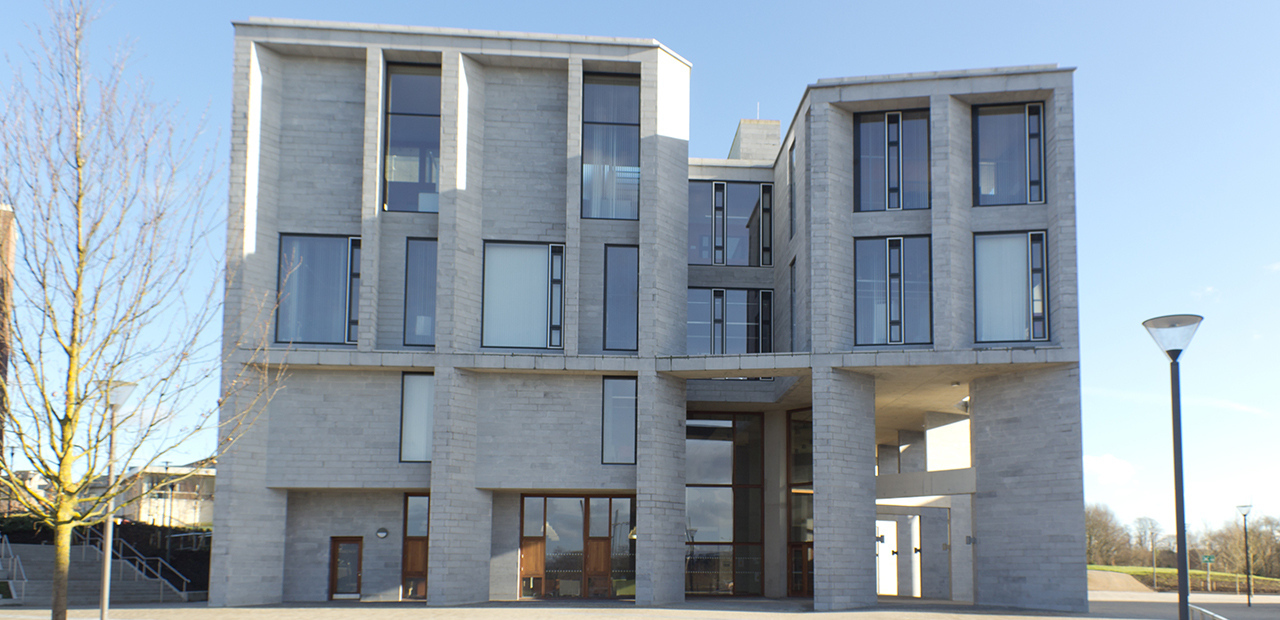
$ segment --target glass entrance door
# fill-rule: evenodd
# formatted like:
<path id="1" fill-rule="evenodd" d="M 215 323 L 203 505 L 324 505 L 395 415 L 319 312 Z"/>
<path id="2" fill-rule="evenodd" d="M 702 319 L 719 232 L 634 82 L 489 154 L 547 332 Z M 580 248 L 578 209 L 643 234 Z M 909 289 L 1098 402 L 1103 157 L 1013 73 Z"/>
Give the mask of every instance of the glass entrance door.
<path id="1" fill-rule="evenodd" d="M 405 496 L 405 511 L 402 568 L 402 583 L 401 598 L 406 599 L 425 600 L 427 596 L 426 590 L 428 559 L 429 506 L 430 498 L 426 495 L 410 495 Z"/>
<path id="2" fill-rule="evenodd" d="M 523 497 L 520 563 L 521 598 L 558 598 L 563 597 L 608 598 L 635 596 L 634 497 L 553 497 Z"/>
<path id="3" fill-rule="evenodd" d="M 330 600 L 341 599 L 359 599 L 361 594 L 362 548 L 362 537 L 332 537 L 331 541 L 330 554 L 330 579 L 329 596 Z"/>
<path id="4" fill-rule="evenodd" d="M 789 513 L 788 596 L 813 597 L 814 533 L 812 445 L 812 410 L 799 410 L 788 413 L 788 495 Z"/>

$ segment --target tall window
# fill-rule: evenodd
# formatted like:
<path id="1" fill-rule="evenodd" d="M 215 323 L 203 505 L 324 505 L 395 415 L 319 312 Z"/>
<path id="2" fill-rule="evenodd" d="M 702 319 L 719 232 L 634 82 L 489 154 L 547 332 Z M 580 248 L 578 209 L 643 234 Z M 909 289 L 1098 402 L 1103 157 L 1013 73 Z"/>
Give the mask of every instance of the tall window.
<path id="1" fill-rule="evenodd" d="M 787 465 L 789 517 L 788 595 L 793 596 L 811 596 L 813 588 L 814 551 L 813 470 L 813 438 L 811 409 L 788 412 L 788 430 L 789 456 Z"/>
<path id="2" fill-rule="evenodd" d="M 687 315 L 687 355 L 772 353 L 772 291 L 753 289 L 710 289 L 692 288 L 688 290 Z"/>
<path id="3" fill-rule="evenodd" d="M 638 325 L 638 286 L 639 248 L 635 246 L 616 246 L 610 245 L 605 247 L 605 297 L 604 350 L 637 351 Z"/>
<path id="4" fill-rule="evenodd" d="M 855 211 L 869 211 L 926 209 L 930 206 L 929 151 L 929 110 L 910 111 L 868 114 L 860 114 L 855 117 Z"/>
<path id="5" fill-rule="evenodd" d="M 977 342 L 1030 341 L 1048 340 L 1048 314 L 1045 235 L 1042 230 L 1027 233 L 975 235 L 975 317 L 976 338 Z"/>
<path id="6" fill-rule="evenodd" d="M 893 344 L 925 344 L 931 342 L 931 313 L 930 244 L 928 236 L 855 239 L 855 299 L 856 345 Z"/>
<path id="7" fill-rule="evenodd" d="M 520 598 L 602 598 L 634 596 L 636 585 L 635 563 L 636 543 L 635 497 L 629 496 L 609 497 L 605 496 L 522 496 L 520 539 Z"/>
<path id="8" fill-rule="evenodd" d="M 690 594 L 719 594 L 762 595 L 763 485 L 763 426 L 760 414 L 713 414 L 691 413 L 686 425 L 686 592 Z"/>
<path id="9" fill-rule="evenodd" d="M 788 177 L 789 217 L 789 237 L 794 237 L 796 227 L 796 223 L 795 170 L 796 166 L 795 155 L 795 146 L 793 142 L 789 149 L 788 156 Z"/>
<path id="10" fill-rule="evenodd" d="M 437 241 L 433 239 L 408 239 L 406 257 L 404 345 L 435 345 L 435 308 L 437 273 Z"/>
<path id="11" fill-rule="evenodd" d="M 402 564 L 402 585 L 401 596 L 405 599 L 426 600 L 427 565 L 429 540 L 429 513 L 430 497 L 424 494 L 405 494 L 405 509 Z"/>
<path id="12" fill-rule="evenodd" d="M 689 264 L 752 266 L 768 266 L 772 264 L 772 213 L 773 185 L 767 184 L 740 182 L 692 181 L 689 185 Z"/>
<path id="13" fill-rule="evenodd" d="M 435 382 L 433 374 L 406 373 L 402 374 L 402 402 L 400 462 L 428 462 L 432 460 L 432 441 Z"/>
<path id="14" fill-rule="evenodd" d="M 386 134 L 384 161 L 384 209 L 391 211 L 424 212 L 439 212 L 440 100 L 440 69 L 436 67 L 401 65 L 389 65 L 387 81 Z"/>
<path id="15" fill-rule="evenodd" d="M 280 237 L 276 342 L 290 343 L 335 344 L 356 342 L 359 304 L 360 238 L 340 236 L 286 235 Z"/>
<path id="16" fill-rule="evenodd" d="M 605 377 L 603 381 L 602 464 L 636 464 L 636 456 L 637 379 L 632 377 Z"/>
<path id="17" fill-rule="evenodd" d="M 974 107 L 975 171 L 975 205 L 1004 205 L 1040 203 L 1045 201 L 1043 153 L 1043 105 L 1039 103 Z"/>
<path id="18" fill-rule="evenodd" d="M 583 77 L 582 218 L 638 219 L 640 166 L 640 85 L 638 76 L 603 74 L 588 74 Z"/>
<path id="19" fill-rule="evenodd" d="M 797 333 L 796 329 L 797 319 L 796 262 L 794 258 L 789 266 L 789 285 L 788 289 L 789 297 L 789 343 L 791 351 L 799 351 L 797 340 Z"/>
<path id="20" fill-rule="evenodd" d="M 563 313 L 564 245 L 518 243 L 485 243 L 482 327 L 482 345 L 488 347 L 529 348 L 562 348 Z"/>

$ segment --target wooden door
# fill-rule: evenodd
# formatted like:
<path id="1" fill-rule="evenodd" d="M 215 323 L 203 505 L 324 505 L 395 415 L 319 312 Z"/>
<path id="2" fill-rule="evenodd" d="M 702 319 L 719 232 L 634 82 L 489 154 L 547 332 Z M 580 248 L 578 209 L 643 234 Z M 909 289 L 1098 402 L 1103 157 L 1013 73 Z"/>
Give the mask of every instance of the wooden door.
<path id="1" fill-rule="evenodd" d="M 329 599 L 359 599 L 361 592 L 362 562 L 362 537 L 332 537 L 330 546 Z"/>
<path id="2" fill-rule="evenodd" d="M 614 596 L 611 573 L 610 538 L 588 538 L 585 550 L 584 562 L 586 583 L 587 583 L 586 596 L 590 598 L 609 598 Z"/>
<path id="3" fill-rule="evenodd" d="M 403 546 L 402 571 L 402 598 L 409 599 L 425 599 L 427 595 L 426 589 L 428 558 L 428 539 L 424 537 L 406 537 Z"/>
<path id="4" fill-rule="evenodd" d="M 521 597 L 541 597 L 543 593 L 543 588 L 545 560 L 545 537 L 524 537 L 521 542 L 520 561 Z"/>

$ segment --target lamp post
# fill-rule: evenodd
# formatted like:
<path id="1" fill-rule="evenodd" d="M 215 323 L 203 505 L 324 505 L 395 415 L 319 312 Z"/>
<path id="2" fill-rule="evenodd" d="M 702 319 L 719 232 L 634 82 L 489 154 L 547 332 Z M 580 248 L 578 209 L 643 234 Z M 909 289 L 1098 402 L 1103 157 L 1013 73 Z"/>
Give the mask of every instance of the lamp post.
<path id="1" fill-rule="evenodd" d="M 120 381 L 103 381 L 100 386 L 106 394 L 106 405 L 109 417 L 108 438 L 107 481 L 104 493 L 110 493 L 114 485 L 114 433 L 116 426 L 116 411 L 129 398 L 137 384 Z M 110 584 L 114 518 L 114 497 L 110 497 L 107 501 L 108 506 L 107 515 L 104 525 L 102 567 L 100 601 L 100 620 L 107 620 L 109 612 Z"/>
<path id="2" fill-rule="evenodd" d="M 1143 324 L 1157 344 L 1170 360 L 1172 415 L 1174 468 L 1177 559 L 1179 599 L 1179 620 L 1190 620 L 1189 603 L 1189 582 L 1183 487 L 1183 473 L 1181 427 L 1180 380 L 1178 359 L 1193 337 L 1203 317 L 1196 315 L 1169 315 L 1146 320 Z"/>
<path id="3" fill-rule="evenodd" d="M 1244 548 L 1246 561 L 1247 583 L 1247 606 L 1251 608 L 1251 602 L 1253 590 L 1252 585 L 1252 577 L 1251 558 L 1249 550 L 1249 545 L 1247 519 L 1249 513 L 1251 509 L 1251 505 L 1243 505 L 1237 507 L 1244 520 Z"/>

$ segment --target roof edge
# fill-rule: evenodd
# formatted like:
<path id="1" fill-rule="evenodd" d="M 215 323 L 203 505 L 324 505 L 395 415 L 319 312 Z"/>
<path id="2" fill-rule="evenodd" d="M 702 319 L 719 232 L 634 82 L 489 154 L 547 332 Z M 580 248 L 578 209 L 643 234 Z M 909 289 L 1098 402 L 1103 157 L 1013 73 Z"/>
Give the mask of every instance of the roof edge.
<path id="1" fill-rule="evenodd" d="M 1074 72 L 1075 67 L 1060 67 L 1055 63 L 1042 64 L 945 71 L 901 73 L 871 76 L 861 76 L 819 79 L 816 83 L 810 84 L 808 88 L 822 88 L 836 86 L 872 83 L 917 81 L 943 79 L 957 79 L 990 76 L 1012 75 L 1034 73 Z"/>

